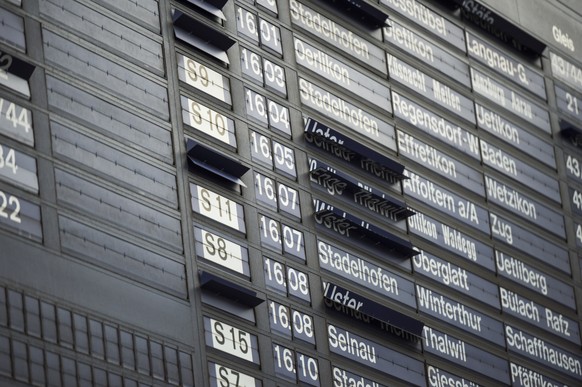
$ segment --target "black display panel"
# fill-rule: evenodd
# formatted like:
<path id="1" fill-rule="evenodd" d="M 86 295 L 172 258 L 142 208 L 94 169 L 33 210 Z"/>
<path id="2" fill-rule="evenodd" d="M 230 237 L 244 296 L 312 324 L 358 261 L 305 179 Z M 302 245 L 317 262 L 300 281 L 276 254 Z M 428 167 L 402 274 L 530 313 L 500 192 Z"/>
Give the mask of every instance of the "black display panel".
<path id="1" fill-rule="evenodd" d="M 196 172 L 201 170 L 205 173 L 212 174 L 214 178 L 222 179 L 222 183 L 226 182 L 246 187 L 245 183 L 240 178 L 247 173 L 250 168 L 240 163 L 239 161 L 226 156 L 213 148 L 206 146 L 199 142 L 186 138 L 186 145 L 188 164 L 188 170 L 191 172 Z"/>
<path id="2" fill-rule="evenodd" d="M 498 276 L 499 275 L 525 287 L 539 294 L 546 296 L 552 302 L 557 302 L 572 309 L 576 310 L 576 304 L 573 287 L 564 283 L 557 279 L 527 264 L 522 261 L 496 249 L 495 252 L 495 259 Z"/>
<path id="3" fill-rule="evenodd" d="M 307 142 L 339 158 L 349 162 L 357 166 L 361 169 L 379 179 L 393 184 L 403 179 L 404 166 L 403 165 L 357 141 L 311 118 L 307 118 L 304 131 L 304 137 Z"/>
<path id="4" fill-rule="evenodd" d="M 430 169 L 442 176 L 479 195 L 484 196 L 484 186 L 482 173 L 458 161 L 447 153 L 438 150 L 428 144 L 421 141 L 403 131 L 397 130 L 399 150 L 400 154 L 416 162 L 422 166 Z"/>
<path id="5" fill-rule="evenodd" d="M 0 51 L 0 84 L 10 89 L 15 92 L 20 96 L 30 100 L 31 95 L 28 80 L 35 68 L 34 66 L 20 59 L 2 51 Z"/>
<path id="6" fill-rule="evenodd" d="M 384 147 L 394 150 L 396 149 L 395 140 L 394 127 L 376 116 L 363 110 L 362 109 L 331 93 L 326 88 L 316 85 L 305 79 L 299 77 L 299 90 L 302 103 L 318 112 L 366 137 Z"/>
<path id="7" fill-rule="evenodd" d="M 310 181 L 322 187 L 329 195 L 345 196 L 348 202 L 352 202 L 377 214 L 396 222 L 413 215 L 413 211 L 407 209 L 405 203 L 370 185 L 363 182 L 357 178 L 316 159 L 309 157 L 310 175 Z"/>
<path id="8" fill-rule="evenodd" d="M 423 363 L 406 355 L 383 346 L 376 342 L 367 339 L 336 326 L 328 323 L 327 326 L 329 350 L 333 353 L 347 358 L 386 374 L 417 386 L 423 386 L 426 384 Z"/>
<path id="9" fill-rule="evenodd" d="M 478 127 L 490 133 L 528 155 L 540 161 L 554 169 L 556 168 L 555 152 L 552 144 L 549 138 L 545 141 L 509 121 L 497 113 L 475 102 Z"/>
<path id="10" fill-rule="evenodd" d="M 217 59 L 225 64 L 230 63 L 226 52 L 236 41 L 220 31 L 215 29 L 196 19 L 176 9 L 172 9 L 172 19 L 174 30 L 174 35 L 176 39 L 205 53 Z"/>
<path id="11" fill-rule="evenodd" d="M 493 271 L 494 267 L 493 258 L 493 249 L 489 246 L 474 238 L 426 215 L 417 211 L 417 214 L 407 219 L 410 233 L 424 238 L 442 248 L 459 255 L 465 259 Z"/>
<path id="12" fill-rule="evenodd" d="M 561 338 L 572 342 L 580 346 L 580 336 L 579 323 L 550 308 L 543 306 L 512 291 L 499 286 L 499 294 L 503 312 L 512 315 L 537 327 L 556 335 Z"/>
<path id="13" fill-rule="evenodd" d="M 503 325 L 501 321 L 494 319 L 478 311 L 428 288 L 416 284 L 416 288 L 419 311 L 429 315 L 441 321 L 444 321 L 452 325 L 456 328 L 473 334 L 481 338 L 501 346 L 504 344 L 504 337 L 502 331 Z"/>
<path id="14" fill-rule="evenodd" d="M 507 324 L 505 324 L 505 333 L 508 351 L 514 352 L 554 369 L 560 371 L 577 380 L 582 380 L 582 358 L 579 356 L 561 348 L 554 344 L 539 338 Z"/>
<path id="15" fill-rule="evenodd" d="M 409 179 L 403 180 L 402 185 L 404 194 L 413 197 L 421 202 L 429 205 L 454 218 L 483 232 L 488 236 L 490 235 L 489 214 L 486 209 L 459 195 L 421 176 L 410 170 L 406 170 L 405 175 Z"/>
<path id="16" fill-rule="evenodd" d="M 468 20 L 501 41 L 514 49 L 522 52 L 527 55 L 536 57 L 541 55 L 547 45 L 511 21 L 496 13 L 489 8 L 474 0 L 467 1 L 451 0 L 461 6 L 461 14 L 463 18 Z M 450 3 L 450 0 L 443 1 Z"/>
<path id="17" fill-rule="evenodd" d="M 465 39 L 463 29 L 421 3 L 414 0 L 409 1 L 395 0 L 380 0 L 380 3 L 397 12 L 403 16 L 415 22 L 446 42 L 453 45 L 464 52 L 466 51 Z"/>
<path id="18" fill-rule="evenodd" d="M 479 140 L 477 136 L 453 123 L 443 118 L 429 110 L 417 104 L 411 100 L 393 91 L 392 92 L 392 98 L 394 106 L 394 116 L 409 123 L 415 127 L 434 137 L 481 162 L 479 147 Z"/>
<path id="19" fill-rule="evenodd" d="M 342 51 L 349 56 L 374 69 L 384 74 L 387 74 L 385 55 L 383 50 L 349 30 L 324 16 L 300 2 L 295 0 L 290 0 L 289 3 L 292 24 L 297 26 L 316 36 L 324 42 Z"/>
<path id="20" fill-rule="evenodd" d="M 422 251 L 412 259 L 414 272 L 424 276 L 444 285 L 449 288 L 454 289 L 477 300 L 487 304 L 497 309 L 500 309 L 500 304 L 497 285 L 478 276 L 460 266 L 455 265 L 443 259 L 437 257 L 425 251 Z"/>
<path id="21" fill-rule="evenodd" d="M 467 31 L 466 36 L 468 51 L 469 56 L 476 59 L 498 73 L 531 92 L 540 98 L 546 100 L 546 93 L 545 84 L 543 76 L 537 71 L 532 70 L 529 66 L 525 65 L 503 51 L 497 48 Z"/>
<path id="22" fill-rule="evenodd" d="M 62 25 L 106 46 L 131 61 L 161 75 L 164 73 L 163 64 L 162 45 L 143 31 L 139 32 L 134 26 L 129 27 L 115 19 L 107 17 L 107 13 L 101 12 L 75 1 L 61 0 L 52 0 L 39 3 L 39 10 L 42 17 L 58 21 Z"/>
<path id="23" fill-rule="evenodd" d="M 383 29 L 384 40 L 389 42 L 417 59 L 441 72 L 441 73 L 470 88 L 469 65 L 457 57 L 451 54 L 446 50 L 424 38 L 423 36 L 390 19 L 390 26 Z"/>
<path id="24" fill-rule="evenodd" d="M 458 115 L 471 123 L 475 124 L 475 114 L 473 101 L 448 86 L 429 76 L 423 72 L 390 54 L 387 54 L 387 57 L 390 79 L 398 82 L 409 87 L 421 95 L 424 96 L 448 111 Z"/>
<path id="25" fill-rule="evenodd" d="M 412 247 L 410 242 L 391 233 L 382 228 L 333 206 L 319 199 L 313 198 L 314 212 L 314 219 L 317 224 L 346 238 L 350 238 L 353 242 L 361 245 L 370 244 L 376 248 L 381 248 L 388 257 L 398 257 L 402 259 L 410 258 L 418 253 Z"/>
<path id="26" fill-rule="evenodd" d="M 533 199 L 528 195 L 523 194 L 510 186 L 500 182 L 489 175 L 484 174 L 487 196 L 487 200 L 500 206 L 546 230 L 564 239 L 565 237 L 564 217 L 558 212 L 542 204 L 538 201 Z"/>
<path id="27" fill-rule="evenodd" d="M 476 346 L 469 344 L 462 340 L 427 326 L 424 326 L 424 334 L 423 347 L 424 351 L 430 353 L 494 379 L 506 385 L 509 383 L 509 372 L 507 360 L 492 354 Z"/>
<path id="28" fill-rule="evenodd" d="M 519 93 L 506 86 L 502 82 L 492 78 L 472 68 L 471 69 L 472 85 L 475 92 L 479 94 L 528 122 L 534 125 L 546 133 L 551 133 L 549 113 L 545 107 L 542 107 L 526 98 Z"/>
<path id="29" fill-rule="evenodd" d="M 383 328 L 389 326 L 417 338 L 421 335 L 424 323 L 413 317 L 403 314 L 384 305 L 369 299 L 352 290 L 349 290 L 334 283 L 323 281 L 324 296 L 324 303 L 327 307 L 343 313 L 365 324 Z"/>

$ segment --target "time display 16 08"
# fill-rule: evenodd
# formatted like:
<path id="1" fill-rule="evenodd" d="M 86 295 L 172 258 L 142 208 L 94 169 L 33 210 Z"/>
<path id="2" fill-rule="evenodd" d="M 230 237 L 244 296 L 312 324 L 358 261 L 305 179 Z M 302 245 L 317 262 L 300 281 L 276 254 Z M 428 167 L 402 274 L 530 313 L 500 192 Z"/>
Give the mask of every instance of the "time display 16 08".
<path id="1" fill-rule="evenodd" d="M 292 296 L 304 301 L 311 302 L 309 282 L 308 275 L 304 272 L 279 262 L 267 257 L 264 257 L 264 266 L 266 287 L 271 290 L 278 292 L 286 296 Z"/>
<path id="2" fill-rule="evenodd" d="M 315 344 L 313 318 L 309 315 L 273 301 L 269 301 L 269 311 L 271 330 L 289 339 L 297 339 L 311 344 Z"/>

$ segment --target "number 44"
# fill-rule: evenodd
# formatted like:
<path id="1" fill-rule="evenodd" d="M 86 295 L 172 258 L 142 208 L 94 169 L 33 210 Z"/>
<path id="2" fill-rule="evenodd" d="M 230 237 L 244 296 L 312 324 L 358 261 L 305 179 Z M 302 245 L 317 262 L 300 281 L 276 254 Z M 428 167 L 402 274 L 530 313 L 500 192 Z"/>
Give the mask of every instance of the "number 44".
<path id="1" fill-rule="evenodd" d="M 7 101 L 0 97 L 0 112 L 4 112 L 5 103 L 7 106 L 6 111 L 4 115 L 6 120 L 12 123 L 14 128 L 21 126 L 27 134 L 31 129 L 31 125 L 29 121 L 29 111 L 23 107 L 18 114 L 17 108 L 18 106 L 14 103 Z"/>

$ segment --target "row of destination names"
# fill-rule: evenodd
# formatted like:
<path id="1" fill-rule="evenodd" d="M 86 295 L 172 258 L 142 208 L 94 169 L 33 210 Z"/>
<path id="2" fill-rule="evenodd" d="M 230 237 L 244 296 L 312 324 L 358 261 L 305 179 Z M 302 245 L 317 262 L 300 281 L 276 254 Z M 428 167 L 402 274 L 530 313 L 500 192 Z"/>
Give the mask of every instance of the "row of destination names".
<path id="1" fill-rule="evenodd" d="M 510 89 L 505 88 L 503 84 L 473 73 L 467 63 L 395 21 L 391 20 L 392 28 L 384 27 L 384 40 L 391 43 L 403 51 L 424 62 L 438 71 L 467 86 L 472 82 L 474 89 L 486 98 L 493 100 L 524 119 L 532 121 L 541 129 L 549 132 L 547 113 L 526 98 Z M 303 4 L 291 0 L 291 9 L 292 23 L 331 44 L 351 57 L 387 75 L 387 59 L 383 50 Z M 543 74 L 540 70 L 523 63 L 483 40 L 468 32 L 466 33 L 467 49 L 465 49 L 465 34 L 460 34 L 463 48 L 471 57 L 498 74 L 529 91 L 544 101 L 547 99 Z M 551 69 L 556 78 L 574 87 L 582 86 L 582 69 L 552 52 Z M 327 73 L 344 76 L 335 58 L 329 57 L 324 53 L 315 51 L 312 56 Z M 460 97 L 443 94 L 441 89 L 436 94 L 450 108 L 459 110 Z M 417 69 L 408 72 L 416 83 L 425 82 L 426 75 Z M 429 85 L 423 85 L 424 90 Z M 371 35 L 378 38 L 376 34 Z"/>

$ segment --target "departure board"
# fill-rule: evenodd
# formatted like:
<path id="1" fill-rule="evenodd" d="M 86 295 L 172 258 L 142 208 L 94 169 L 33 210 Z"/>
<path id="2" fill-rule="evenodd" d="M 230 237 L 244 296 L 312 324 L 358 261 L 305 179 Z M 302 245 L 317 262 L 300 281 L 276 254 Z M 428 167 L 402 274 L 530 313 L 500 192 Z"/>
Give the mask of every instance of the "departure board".
<path id="1" fill-rule="evenodd" d="M 323 387 L 406 386 L 577 386 L 582 384 L 581 314 L 582 265 L 582 9 L 575 1 L 407 0 L 3 0 L 0 9 L 0 385 L 288 387 L 298 385 Z"/>

